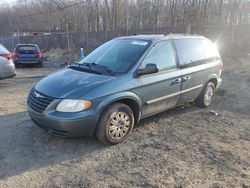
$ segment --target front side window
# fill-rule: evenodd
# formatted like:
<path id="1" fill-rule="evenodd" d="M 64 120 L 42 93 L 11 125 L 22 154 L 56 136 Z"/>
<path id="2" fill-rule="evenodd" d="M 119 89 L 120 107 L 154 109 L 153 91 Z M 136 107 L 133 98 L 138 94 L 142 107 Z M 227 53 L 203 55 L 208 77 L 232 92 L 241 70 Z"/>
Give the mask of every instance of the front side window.
<path id="1" fill-rule="evenodd" d="M 135 64 L 150 45 L 149 41 L 140 40 L 126 39 L 114 39 L 100 46 L 81 61 L 78 63 L 82 64 L 86 63 L 93 64 L 93 63 L 99 65 L 99 66 L 103 66 L 112 71 L 118 74 L 122 74 L 128 72 L 131 67 Z"/>
<path id="2" fill-rule="evenodd" d="M 144 60 L 142 64 L 142 68 L 146 68 L 144 67 L 148 64 L 156 64 L 158 67 L 159 71 L 168 69 L 175 68 L 176 66 L 175 55 L 170 41 L 162 41 L 164 42 L 160 42 L 154 45 Z"/>
<path id="3" fill-rule="evenodd" d="M 200 39 L 192 38 L 189 38 L 185 39 L 175 39 L 174 41 L 175 47 L 176 45 L 177 54 L 179 58 L 180 65 L 187 65 L 200 60 L 204 59 L 204 54 L 203 49 L 199 40 Z"/>

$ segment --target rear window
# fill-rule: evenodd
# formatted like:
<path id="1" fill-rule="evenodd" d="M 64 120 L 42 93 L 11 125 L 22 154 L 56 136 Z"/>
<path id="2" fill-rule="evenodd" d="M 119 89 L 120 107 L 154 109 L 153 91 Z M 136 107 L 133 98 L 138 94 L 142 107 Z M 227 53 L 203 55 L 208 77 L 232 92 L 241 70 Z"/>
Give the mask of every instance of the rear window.
<path id="1" fill-rule="evenodd" d="M 37 47 L 36 46 L 26 45 L 20 45 L 22 46 L 17 46 L 16 49 L 16 51 L 38 51 Z"/>
<path id="2" fill-rule="evenodd" d="M 10 53 L 4 46 L 0 44 L 0 54 L 9 54 Z"/>
<path id="3" fill-rule="evenodd" d="M 187 65 L 194 62 L 204 59 L 204 54 L 203 49 L 199 40 L 200 39 L 193 38 L 190 38 L 186 39 L 178 39 L 174 40 L 174 43 L 176 47 L 177 53 L 179 59 L 180 65 Z"/>
<path id="4" fill-rule="evenodd" d="M 201 44 L 204 50 L 205 56 L 205 58 L 208 58 L 219 57 L 219 54 L 215 45 L 210 41 L 206 39 L 200 39 Z"/>

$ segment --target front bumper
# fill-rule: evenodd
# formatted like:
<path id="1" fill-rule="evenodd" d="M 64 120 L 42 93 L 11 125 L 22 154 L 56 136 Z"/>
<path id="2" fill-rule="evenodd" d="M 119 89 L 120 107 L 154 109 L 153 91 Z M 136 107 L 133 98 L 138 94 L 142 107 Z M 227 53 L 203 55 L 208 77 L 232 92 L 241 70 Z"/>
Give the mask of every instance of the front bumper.
<path id="1" fill-rule="evenodd" d="M 43 129 L 44 129 L 49 133 L 60 137 L 73 138 L 78 138 L 86 136 L 93 136 L 95 133 L 99 116 L 85 117 L 74 119 L 74 117 L 70 118 L 67 115 L 67 118 L 63 118 L 61 114 L 57 116 L 57 113 L 53 113 L 53 115 L 45 114 L 43 113 L 41 114 L 34 111 L 28 106 L 28 108 L 29 114 L 31 118 L 37 125 Z"/>

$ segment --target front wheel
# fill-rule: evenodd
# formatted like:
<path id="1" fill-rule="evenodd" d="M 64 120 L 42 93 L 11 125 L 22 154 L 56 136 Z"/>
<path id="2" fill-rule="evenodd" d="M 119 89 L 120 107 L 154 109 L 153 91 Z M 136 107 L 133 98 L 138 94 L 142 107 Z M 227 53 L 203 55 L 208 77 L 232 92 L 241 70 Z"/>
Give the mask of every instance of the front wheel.
<path id="1" fill-rule="evenodd" d="M 199 106 L 204 108 L 209 106 L 211 104 L 213 96 L 214 96 L 215 90 L 215 86 L 213 82 L 208 82 L 204 88 L 203 88 L 202 92 L 198 98 L 196 100 L 196 104 Z"/>
<path id="2" fill-rule="evenodd" d="M 103 143 L 106 144 L 110 144 L 112 145 L 120 143 L 124 141 L 132 130 L 134 125 L 134 116 L 133 112 L 130 107 L 125 104 L 121 103 L 115 103 L 113 104 L 107 108 L 101 116 L 99 121 L 96 133 L 97 138 Z"/>

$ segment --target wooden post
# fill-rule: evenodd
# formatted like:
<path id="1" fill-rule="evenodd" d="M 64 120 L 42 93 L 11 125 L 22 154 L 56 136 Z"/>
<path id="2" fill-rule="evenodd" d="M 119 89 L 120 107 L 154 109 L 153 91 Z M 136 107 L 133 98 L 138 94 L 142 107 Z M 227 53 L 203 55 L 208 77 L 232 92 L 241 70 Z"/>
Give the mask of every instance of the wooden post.
<path id="1" fill-rule="evenodd" d="M 67 29 L 66 27 L 67 31 L 67 43 L 68 51 L 70 51 L 70 44 L 69 33 L 68 22 L 67 24 Z"/>

